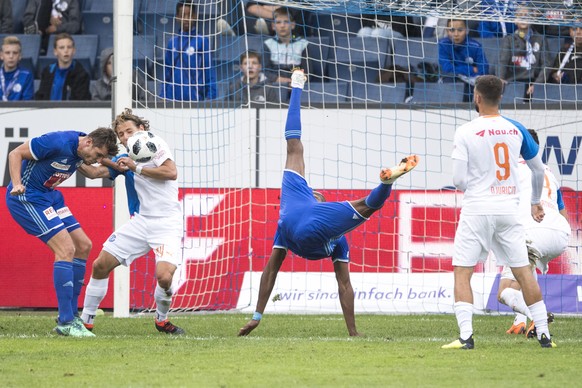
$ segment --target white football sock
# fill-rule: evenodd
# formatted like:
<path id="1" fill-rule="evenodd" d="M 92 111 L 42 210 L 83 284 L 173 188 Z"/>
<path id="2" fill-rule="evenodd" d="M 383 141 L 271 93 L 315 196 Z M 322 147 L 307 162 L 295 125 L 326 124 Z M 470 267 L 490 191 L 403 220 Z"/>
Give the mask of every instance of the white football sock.
<path id="1" fill-rule="evenodd" d="M 550 338 L 547 317 L 547 311 L 546 306 L 543 300 L 540 301 L 528 306 L 530 311 L 531 311 L 532 319 L 534 322 L 538 339 L 540 339 L 542 334 L 546 334 L 547 338 Z"/>
<path id="2" fill-rule="evenodd" d="M 167 292 L 157 284 L 155 291 L 154 296 L 156 303 L 156 319 L 158 322 L 165 321 L 167 317 L 171 304 L 172 300 L 171 291 Z"/>
<path id="3" fill-rule="evenodd" d="M 513 325 L 517 326 L 522 323 L 525 324 L 527 323 L 527 316 L 523 314 L 519 313 L 516 313 L 516 316 L 515 316 Z"/>
<path id="4" fill-rule="evenodd" d="M 457 320 L 460 331 L 460 337 L 462 340 L 466 340 L 473 334 L 472 321 L 473 309 L 473 305 L 469 303 L 465 302 L 455 302 L 454 306 L 454 310 Z"/>
<path id="5" fill-rule="evenodd" d="M 509 307 L 517 313 L 520 313 L 527 316 L 530 319 L 532 319 L 531 314 L 527 306 L 523 296 L 522 292 L 512 288 L 508 287 L 503 290 L 500 295 L 500 301 Z"/>
<path id="6" fill-rule="evenodd" d="M 108 278 L 104 279 L 95 279 L 91 276 L 89 283 L 86 288 L 83 309 L 81 317 L 84 323 L 92 324 L 96 314 L 98 308 L 100 303 L 103 299 L 107 293 L 108 287 Z"/>

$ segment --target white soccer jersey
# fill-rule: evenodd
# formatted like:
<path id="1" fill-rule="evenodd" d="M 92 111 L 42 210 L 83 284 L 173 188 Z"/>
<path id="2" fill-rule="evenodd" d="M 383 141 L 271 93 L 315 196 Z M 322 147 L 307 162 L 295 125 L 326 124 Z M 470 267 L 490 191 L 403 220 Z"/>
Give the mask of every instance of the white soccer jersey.
<path id="1" fill-rule="evenodd" d="M 549 168 L 545 165 L 545 170 L 544 183 L 541 198 L 541 205 L 543 206 L 545 214 L 543 221 L 539 223 L 534 220 L 531 215 L 531 171 L 524 161 L 520 160 L 519 166 L 520 182 L 522 189 L 520 196 L 520 217 L 522 222 L 526 229 L 539 228 L 544 228 L 557 230 L 565 232 L 569 235 L 572 232 L 567 220 L 559 213 L 558 196 L 558 190 L 560 186 L 556 178 Z"/>
<path id="2" fill-rule="evenodd" d="M 467 162 L 467 187 L 464 194 L 462 212 L 468 215 L 495 215 L 514 214 L 518 213 L 520 185 L 518 170 L 520 153 L 527 159 L 531 159 L 537 155 L 539 148 L 528 133 L 526 128 L 517 122 L 498 115 L 481 116 L 459 127 L 455 134 L 452 158 Z"/>
<path id="3" fill-rule="evenodd" d="M 136 191 L 138 195 L 140 204 L 139 213 L 144 216 L 161 217 L 181 217 L 182 213 L 180 204 L 178 198 L 178 183 L 174 180 L 164 180 L 156 179 L 137 174 L 134 174 Z M 144 163 L 137 163 L 144 168 L 161 166 L 168 159 L 174 160 L 170 149 L 166 142 L 158 136 L 159 141 L 158 150 L 155 156 L 151 161 Z"/>

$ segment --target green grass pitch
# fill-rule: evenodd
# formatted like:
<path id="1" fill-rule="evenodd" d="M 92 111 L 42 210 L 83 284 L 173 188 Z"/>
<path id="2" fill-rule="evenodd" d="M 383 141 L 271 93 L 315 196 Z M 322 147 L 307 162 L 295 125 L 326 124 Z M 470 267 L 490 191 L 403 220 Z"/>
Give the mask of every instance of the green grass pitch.
<path id="1" fill-rule="evenodd" d="M 175 337 L 156 332 L 151 316 L 116 320 L 108 314 L 96 319 L 96 338 L 80 339 L 60 337 L 50 332 L 54 325 L 54 313 L 14 312 L 0 313 L 0 386 L 7 387 L 154 387 L 384 387 L 388 386 L 457 387 L 581 386 L 582 334 L 580 318 L 557 316 L 550 329 L 559 348 L 542 350 L 536 341 L 504 333 L 513 319 L 509 316 L 474 316 L 475 350 L 440 350 L 440 346 L 453 340 L 459 335 L 454 315 L 357 315 L 358 330 L 366 336 L 359 338 L 349 338 L 341 315 L 265 315 L 261 324 L 249 337 L 240 338 L 235 334 L 251 315 L 233 314 L 199 314 L 174 316 L 171 321 L 187 330 L 187 336 Z"/>

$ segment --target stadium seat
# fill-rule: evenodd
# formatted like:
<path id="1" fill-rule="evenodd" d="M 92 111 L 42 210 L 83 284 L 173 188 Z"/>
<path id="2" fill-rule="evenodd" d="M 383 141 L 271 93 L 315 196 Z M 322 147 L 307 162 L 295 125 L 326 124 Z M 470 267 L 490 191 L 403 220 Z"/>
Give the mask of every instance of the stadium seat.
<path id="1" fill-rule="evenodd" d="M 153 13 L 142 13 L 138 14 L 136 19 L 137 29 L 140 34 L 147 35 L 153 35 L 157 36 L 165 34 L 163 32 L 170 33 L 174 33 L 175 30 L 174 19 L 163 14 Z"/>
<path id="2" fill-rule="evenodd" d="M 512 82 L 505 85 L 503 94 L 501 102 L 503 104 L 509 104 L 513 105 L 518 104 L 525 103 L 524 96 L 527 84 L 522 82 Z"/>
<path id="3" fill-rule="evenodd" d="M 102 12 L 85 11 L 83 14 L 83 28 L 84 34 L 90 34 L 102 36 L 107 36 L 113 34 L 113 13 L 107 12 Z"/>
<path id="4" fill-rule="evenodd" d="M 236 37 L 218 36 L 215 43 L 216 45 L 216 50 L 213 54 L 213 61 L 216 67 L 217 74 L 217 78 L 219 81 L 231 79 L 239 73 L 240 56 L 244 53 L 250 50 L 257 52 L 262 55 L 262 47 L 263 41 L 260 35 L 248 35 L 245 37 Z"/>
<path id="5" fill-rule="evenodd" d="M 409 69 L 412 73 L 416 72 L 420 63 L 427 62 L 438 66 L 438 45 L 435 40 L 423 39 L 420 38 L 416 39 L 393 39 L 393 63 L 405 69 Z"/>
<path id="6" fill-rule="evenodd" d="M 113 0 L 90 0 L 88 5 L 85 6 L 85 9 L 88 10 L 95 12 L 113 12 Z"/>
<path id="7" fill-rule="evenodd" d="M 355 37 L 358 32 L 362 28 L 361 15 L 345 15 L 321 13 L 314 13 L 313 19 L 318 36 L 327 36 L 335 39 L 342 38 Z"/>
<path id="8" fill-rule="evenodd" d="M 405 83 L 385 84 L 384 85 L 378 84 L 365 84 L 353 82 L 351 85 L 351 96 L 354 103 L 358 102 L 367 103 L 404 103 L 407 90 L 407 87 Z"/>
<path id="9" fill-rule="evenodd" d="M 138 68 L 143 70 L 145 73 L 150 74 L 155 62 L 155 57 L 154 36 L 133 36 L 133 56 L 134 66 Z"/>
<path id="10" fill-rule="evenodd" d="M 327 73 L 331 79 L 336 78 L 342 81 L 377 82 L 380 74 L 380 70 L 387 65 L 387 60 L 391 51 L 391 40 L 380 38 L 367 38 L 354 37 L 350 38 L 339 38 L 335 40 L 335 50 L 330 50 L 330 60 L 327 64 Z"/>
<path id="11" fill-rule="evenodd" d="M 462 103 L 464 95 L 465 85 L 463 82 L 426 83 L 423 82 L 417 82 L 414 87 L 413 98 L 412 102 L 415 104 L 428 104 L 438 106 L 442 104 L 455 104 Z"/>
<path id="12" fill-rule="evenodd" d="M 489 65 L 489 74 L 499 74 L 499 68 L 498 70 L 499 62 L 499 58 L 502 42 L 502 38 L 474 38 L 481 43 L 486 58 Z"/>
<path id="13" fill-rule="evenodd" d="M 20 64 L 22 67 L 30 71 L 34 74 L 36 73 L 36 68 L 38 60 L 41 41 L 40 35 L 17 34 L 12 36 L 18 37 L 21 43 L 22 49 L 21 57 L 22 57 Z M 0 37 L 0 43 L 5 37 L 9 34 L 2 34 Z"/>
<path id="14" fill-rule="evenodd" d="M 326 75 L 326 64 L 330 49 L 330 38 L 325 36 L 319 37 L 308 37 L 309 44 L 307 47 L 307 64 L 308 68 L 306 69 L 311 81 L 316 80 L 323 82 Z"/>
<path id="15" fill-rule="evenodd" d="M 321 83 L 315 82 L 306 84 L 304 91 L 301 96 L 301 103 L 310 105 L 315 103 L 316 104 L 336 105 L 340 103 L 344 103 L 349 101 L 348 88 L 348 84 L 345 82 L 340 82 L 334 81 L 332 82 L 327 82 Z"/>
<path id="16" fill-rule="evenodd" d="M 78 62 L 82 64 L 90 75 L 94 74 L 95 61 L 97 57 L 97 53 L 99 37 L 96 35 L 74 35 L 73 38 L 75 42 L 76 51 L 75 58 Z M 38 64 L 37 68 L 39 77 L 44 68 L 56 60 L 53 49 L 49 49 L 46 56 L 42 56 L 38 58 Z M 55 35 L 50 35 L 48 46 L 50 48 L 54 47 L 54 43 Z"/>
<path id="17" fill-rule="evenodd" d="M 570 84 L 535 84 L 534 91 L 532 98 L 532 103 L 538 103 L 542 102 L 547 103 L 573 103 L 579 100 L 582 100 L 582 85 L 578 86 Z"/>

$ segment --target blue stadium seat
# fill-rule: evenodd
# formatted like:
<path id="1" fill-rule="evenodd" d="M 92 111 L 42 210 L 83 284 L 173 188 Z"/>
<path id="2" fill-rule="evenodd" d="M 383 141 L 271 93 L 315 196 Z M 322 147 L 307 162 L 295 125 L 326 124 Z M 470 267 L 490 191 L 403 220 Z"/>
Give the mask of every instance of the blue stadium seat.
<path id="1" fill-rule="evenodd" d="M 171 33 L 178 30 L 175 30 L 176 26 L 174 25 L 174 21 L 173 17 L 162 14 L 154 13 L 141 13 L 136 17 L 137 28 L 140 34 L 147 35 L 162 35 L 164 32 Z"/>
<path id="2" fill-rule="evenodd" d="M 404 103 L 407 90 L 407 86 L 403 83 L 385 84 L 363 84 L 355 82 L 351 84 L 351 93 L 353 103 L 359 102 L 366 103 Z"/>
<path id="3" fill-rule="evenodd" d="M 321 103 L 335 105 L 349 101 L 348 88 L 348 83 L 335 81 L 331 82 L 318 83 L 316 82 L 306 84 L 304 91 L 301 96 L 301 104 L 319 104 Z"/>
<path id="4" fill-rule="evenodd" d="M 503 94 L 501 102 L 503 104 L 509 104 L 513 105 L 518 104 L 525 103 L 524 96 L 526 88 L 528 84 L 521 82 L 512 82 L 505 85 Z"/>
<path id="5" fill-rule="evenodd" d="M 141 8 L 140 12 L 151 13 L 155 13 L 163 15 L 175 15 L 175 11 L 176 5 L 178 1 L 176 0 L 167 0 L 163 1 L 157 0 L 142 0 Z M 202 0 L 198 0 L 197 2 L 203 2 Z M 217 3 L 213 1 L 209 3 Z"/>
<path id="6" fill-rule="evenodd" d="M 149 74 L 153 68 L 155 60 L 154 36 L 133 36 L 133 48 L 134 56 L 133 54 L 134 66 L 143 70 L 144 72 Z"/>
<path id="7" fill-rule="evenodd" d="M 485 56 L 489 65 L 489 74 L 499 74 L 498 65 L 499 67 L 499 57 L 501 49 L 502 42 L 502 38 L 474 38 L 481 43 L 484 51 Z"/>
<path id="8" fill-rule="evenodd" d="M 582 85 L 562 84 L 535 84 L 534 91 L 532 98 L 532 103 L 538 103 L 542 102 L 547 103 L 571 103 L 582 100 Z"/>
<path id="9" fill-rule="evenodd" d="M 361 28 L 362 26 L 361 15 L 341 15 L 337 14 L 315 13 L 313 19 L 318 36 L 328 36 L 336 39 L 339 38 L 343 38 L 354 37 Z"/>
<path id="10" fill-rule="evenodd" d="M 107 36 L 113 34 L 113 13 L 107 12 L 102 12 L 85 11 L 83 14 L 83 30 L 84 34 L 90 34 L 102 36 Z"/>
<path id="11" fill-rule="evenodd" d="M 216 45 L 216 50 L 213 54 L 213 61 L 216 67 L 217 74 L 217 78 L 219 81 L 231 79 L 239 73 L 240 56 L 249 50 L 254 51 L 262 55 L 262 47 L 263 41 L 260 35 L 248 35 L 245 37 L 236 37 L 218 36 L 215 43 Z"/>
<path id="12" fill-rule="evenodd" d="M 41 43 L 41 39 L 40 35 L 17 34 L 15 35 L 10 34 L 10 35 L 18 37 L 21 43 L 22 49 L 21 57 L 22 57 L 20 64 L 22 67 L 30 71 L 34 74 L 36 74 L 36 68 L 39 56 L 39 52 Z M 0 43 L 5 37 L 9 34 L 2 34 L 0 37 Z"/>
<path id="13" fill-rule="evenodd" d="M 335 40 L 336 49 L 330 51 L 330 57 L 334 55 L 327 64 L 327 73 L 332 79 L 336 78 L 343 81 L 377 82 L 380 74 L 380 70 L 386 66 L 388 62 L 388 58 L 391 51 L 391 40 L 380 38 L 367 38 L 354 37 L 350 38 L 339 38 Z"/>
<path id="14" fill-rule="evenodd" d="M 413 95 L 413 103 L 418 104 L 428 104 L 438 106 L 442 104 L 455 104 L 462 103 L 464 95 L 465 85 L 463 82 L 428 83 L 421 82 L 417 82 L 415 85 Z"/>
<path id="15" fill-rule="evenodd" d="M 330 45 L 330 38 L 325 36 L 319 37 L 308 37 L 309 44 L 307 47 L 307 67 L 306 71 L 312 81 L 317 80 L 324 81 L 326 74 L 327 57 L 329 57 Z"/>
<path id="16" fill-rule="evenodd" d="M 90 0 L 88 5 L 85 6 L 85 9 L 88 10 L 95 12 L 113 12 L 113 0 Z"/>
<path id="17" fill-rule="evenodd" d="M 97 55 L 99 37 L 96 35 L 76 35 L 72 37 L 74 38 L 76 50 L 75 59 L 82 64 L 90 75 L 94 75 L 95 62 Z M 47 54 L 48 55 L 39 57 L 38 62 L 38 74 L 40 75 L 43 68 L 56 61 L 53 50 L 55 35 L 51 35 L 49 39 Z"/>
<path id="18" fill-rule="evenodd" d="M 24 27 L 22 23 L 22 17 L 24 13 L 26 6 L 27 1 L 17 0 L 12 2 L 13 27 L 13 33 L 18 34 L 22 34 Z"/>
<path id="19" fill-rule="evenodd" d="M 438 65 L 438 45 L 435 40 L 421 39 L 422 38 L 412 39 L 393 39 L 393 61 L 395 65 L 411 70 L 411 72 L 415 72 L 419 63 L 426 62 Z"/>

